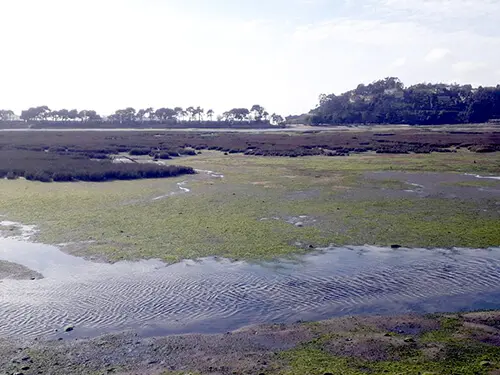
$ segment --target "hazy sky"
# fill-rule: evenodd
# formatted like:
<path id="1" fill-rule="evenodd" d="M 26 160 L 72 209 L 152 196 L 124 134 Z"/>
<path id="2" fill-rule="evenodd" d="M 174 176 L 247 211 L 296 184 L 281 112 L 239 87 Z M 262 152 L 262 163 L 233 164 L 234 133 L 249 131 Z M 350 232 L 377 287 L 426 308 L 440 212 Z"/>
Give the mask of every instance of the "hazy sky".
<path id="1" fill-rule="evenodd" d="M 17 111 L 30 106 L 47 105 L 53 109 L 67 108 L 94 109 L 104 115 L 122 107 L 165 107 L 198 105 L 220 112 L 233 107 L 248 107 L 257 103 L 284 115 L 304 112 L 316 105 L 320 93 L 341 92 L 386 76 L 398 76 L 407 84 L 423 81 L 436 81 L 496 85 L 500 80 L 500 0 L 0 0 L 0 107 Z"/>

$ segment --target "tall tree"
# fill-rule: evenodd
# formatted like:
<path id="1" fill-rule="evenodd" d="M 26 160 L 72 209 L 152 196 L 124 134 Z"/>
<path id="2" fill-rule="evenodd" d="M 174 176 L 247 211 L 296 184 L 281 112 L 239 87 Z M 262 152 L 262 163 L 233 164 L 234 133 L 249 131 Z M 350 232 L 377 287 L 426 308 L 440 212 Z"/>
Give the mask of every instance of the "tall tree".
<path id="1" fill-rule="evenodd" d="M 191 106 L 187 108 L 186 107 L 186 111 L 189 117 L 190 121 L 192 121 L 195 117 L 196 113 L 196 109 L 192 106 Z"/>
<path id="2" fill-rule="evenodd" d="M 15 115 L 13 111 L 11 110 L 0 110 L 0 121 L 12 121 Z"/>
<path id="3" fill-rule="evenodd" d="M 199 122 L 201 122 L 203 118 L 204 110 L 204 109 L 199 106 L 195 109 L 195 113 L 198 117 Z"/>
<path id="4" fill-rule="evenodd" d="M 212 120 L 214 115 L 214 111 L 211 109 L 210 108 L 207 112 L 207 117 L 208 117 L 211 122 Z"/>
<path id="5" fill-rule="evenodd" d="M 255 121 L 259 122 L 262 121 L 265 111 L 264 107 L 261 106 L 257 104 L 254 104 L 250 110 L 250 111 Z"/>
<path id="6" fill-rule="evenodd" d="M 175 107 L 174 110 L 176 114 L 175 116 L 178 122 L 182 121 L 185 115 L 185 112 L 182 107 Z"/>

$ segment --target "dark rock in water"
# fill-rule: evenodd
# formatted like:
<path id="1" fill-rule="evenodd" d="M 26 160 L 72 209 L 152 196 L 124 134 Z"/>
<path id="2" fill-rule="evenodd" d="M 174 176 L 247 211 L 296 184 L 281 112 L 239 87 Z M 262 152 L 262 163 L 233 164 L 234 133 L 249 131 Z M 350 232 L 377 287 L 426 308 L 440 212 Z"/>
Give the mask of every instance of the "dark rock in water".
<path id="1" fill-rule="evenodd" d="M 32 358 L 28 357 L 30 356 L 26 356 L 21 359 L 23 361 L 28 361 Z"/>
<path id="2" fill-rule="evenodd" d="M 74 326 L 70 324 L 70 325 L 65 326 L 64 328 L 64 332 L 70 332 L 74 330 Z"/>
<path id="3" fill-rule="evenodd" d="M 21 370 L 26 371 L 30 369 L 30 367 L 28 366 L 23 366 L 21 369 Z"/>
<path id="4" fill-rule="evenodd" d="M 391 248 L 394 249 L 398 249 L 402 247 L 403 246 L 396 244 L 391 245 Z"/>

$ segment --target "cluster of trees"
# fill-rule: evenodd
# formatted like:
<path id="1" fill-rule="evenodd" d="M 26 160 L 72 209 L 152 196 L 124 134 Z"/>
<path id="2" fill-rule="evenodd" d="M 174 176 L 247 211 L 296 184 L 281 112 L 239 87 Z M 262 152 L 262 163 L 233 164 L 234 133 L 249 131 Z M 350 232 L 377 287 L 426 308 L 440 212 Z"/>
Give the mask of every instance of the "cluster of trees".
<path id="1" fill-rule="evenodd" d="M 52 110 L 46 106 L 40 106 L 23 110 L 19 118 L 26 122 L 67 122 L 71 121 L 92 122 L 108 122 L 121 124 L 150 122 L 166 124 L 197 121 L 200 122 L 207 121 L 214 122 L 215 112 L 211 109 L 206 111 L 199 106 L 195 107 L 181 108 L 183 107 L 153 109 L 152 107 L 137 110 L 131 107 L 117 110 L 111 115 L 107 117 L 100 116 L 96 111 L 92 110 L 63 109 L 59 110 Z M 271 116 L 262 105 L 255 104 L 250 109 L 244 108 L 234 108 L 216 117 L 216 122 L 241 123 L 272 123 L 276 125 L 282 125 L 284 121 L 283 117 L 274 113 Z M 0 110 L 0 121 L 14 121 L 17 119 L 13 111 L 7 110 Z"/>
<path id="2" fill-rule="evenodd" d="M 13 111 L 11 110 L 0 110 L 0 121 L 11 121 L 15 119 L 15 115 Z"/>
<path id="3" fill-rule="evenodd" d="M 389 77 L 367 85 L 361 84 L 355 89 L 339 95 L 332 94 L 320 96 L 318 107 L 312 110 L 306 117 L 308 122 L 315 125 L 326 124 L 382 123 L 401 124 L 425 124 L 481 123 L 493 120 L 500 120 L 500 86 L 474 88 L 470 85 L 422 83 L 407 87 L 397 78 Z"/>
<path id="4" fill-rule="evenodd" d="M 102 120 L 101 116 L 96 113 L 96 111 L 90 110 L 83 110 L 79 111 L 75 109 L 71 110 L 64 109 L 58 110 L 51 110 L 46 106 L 40 106 L 38 107 L 32 107 L 26 110 L 23 110 L 20 116 L 20 119 L 26 121 L 74 121 L 78 120 L 86 122 L 87 121 L 98 121 Z M 14 115 L 12 111 L 9 111 L 13 114 L 12 115 L 9 120 L 14 120 Z"/>

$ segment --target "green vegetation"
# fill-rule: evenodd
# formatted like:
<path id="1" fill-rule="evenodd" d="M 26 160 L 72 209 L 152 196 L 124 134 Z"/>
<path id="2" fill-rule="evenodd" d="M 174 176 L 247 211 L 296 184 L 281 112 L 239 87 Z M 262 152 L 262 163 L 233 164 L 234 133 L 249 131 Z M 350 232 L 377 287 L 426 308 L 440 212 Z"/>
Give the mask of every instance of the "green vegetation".
<path id="1" fill-rule="evenodd" d="M 350 124 L 354 123 L 403 124 L 441 124 L 478 123 L 500 118 L 500 85 L 493 87 L 482 87 L 475 89 L 470 85 L 458 85 L 421 83 L 407 87 L 397 78 L 389 77 L 367 85 L 361 84 L 355 89 L 339 95 L 321 95 L 319 106 L 311 111 L 308 115 L 290 119 L 297 121 L 309 121 L 313 124 Z"/>
<path id="2" fill-rule="evenodd" d="M 358 155 L 345 158 L 312 157 L 296 159 L 254 157 L 239 155 L 225 156 L 217 152 L 205 152 L 201 155 L 183 158 L 182 163 L 191 167 L 225 174 L 223 179 L 211 177 L 205 172 L 183 178 L 99 183 L 61 183 L 53 185 L 26 181 L 0 180 L 0 212 L 9 219 L 40 226 L 39 240 L 46 243 L 74 243 L 67 251 L 114 261 L 122 259 L 159 258 L 172 262 L 182 259 L 216 255 L 232 258 L 255 260 L 302 253 L 312 246 L 375 244 L 380 245 L 398 244 L 410 247 L 486 247 L 500 245 L 500 216 L 491 199 L 453 199 L 437 197 L 421 198 L 412 194 L 401 195 L 404 182 L 399 183 L 392 178 L 385 182 L 365 177 L 364 172 L 398 170 L 419 171 L 495 173 L 499 170 L 500 154 L 474 154 L 467 152 L 451 154 L 401 155 Z M 185 194 L 177 184 L 184 181 L 191 192 Z M 302 220 L 303 225 L 293 225 Z M 153 199 L 165 195 L 164 199 Z"/>
<path id="3" fill-rule="evenodd" d="M 288 375 L 317 374 L 340 374 L 349 375 L 376 374 L 413 374 L 417 375 L 426 374 L 497 374 L 500 367 L 500 346 L 486 343 L 477 340 L 473 335 L 485 335 L 489 327 L 485 326 L 476 326 L 472 329 L 465 328 L 463 319 L 444 317 L 440 328 L 429 332 L 404 339 L 398 335 L 387 334 L 383 337 L 373 334 L 370 338 L 364 333 L 353 333 L 348 340 L 354 344 L 341 342 L 347 339 L 338 337 L 317 339 L 281 354 L 281 358 L 284 362 L 284 369 L 279 373 Z M 360 352 L 377 353 L 381 357 L 377 359 L 367 359 L 365 355 L 360 355 Z M 344 355 L 335 354 L 339 351 L 344 352 Z"/>

